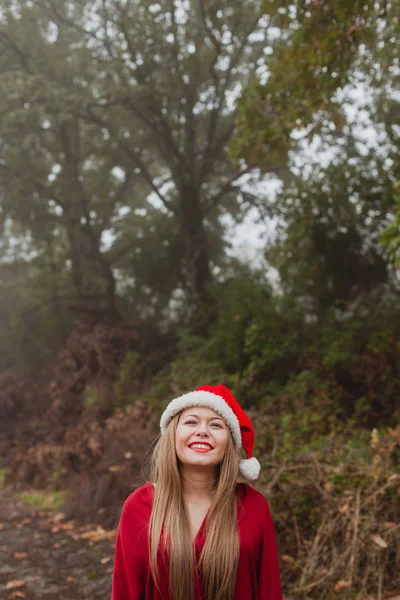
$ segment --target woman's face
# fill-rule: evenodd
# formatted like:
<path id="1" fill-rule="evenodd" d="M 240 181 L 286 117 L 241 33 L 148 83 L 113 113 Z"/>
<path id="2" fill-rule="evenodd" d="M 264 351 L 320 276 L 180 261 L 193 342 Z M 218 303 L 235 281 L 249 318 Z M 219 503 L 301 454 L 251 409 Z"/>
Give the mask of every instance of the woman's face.
<path id="1" fill-rule="evenodd" d="M 217 466 L 222 460 L 230 433 L 225 422 L 217 413 L 210 409 L 205 407 L 190 407 L 181 412 L 178 423 L 176 433 L 176 451 L 179 461 L 183 464 L 188 465 L 210 467 Z"/>

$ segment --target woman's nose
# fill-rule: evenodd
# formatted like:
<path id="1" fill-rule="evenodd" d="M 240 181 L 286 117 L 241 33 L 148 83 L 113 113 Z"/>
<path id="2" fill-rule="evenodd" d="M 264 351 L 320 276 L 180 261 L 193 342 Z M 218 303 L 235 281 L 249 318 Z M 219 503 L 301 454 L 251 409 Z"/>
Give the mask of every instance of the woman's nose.
<path id="1" fill-rule="evenodd" d="M 209 434 L 207 430 L 205 425 L 201 426 L 200 425 L 199 429 L 196 433 L 197 436 L 206 437 L 208 437 Z"/>

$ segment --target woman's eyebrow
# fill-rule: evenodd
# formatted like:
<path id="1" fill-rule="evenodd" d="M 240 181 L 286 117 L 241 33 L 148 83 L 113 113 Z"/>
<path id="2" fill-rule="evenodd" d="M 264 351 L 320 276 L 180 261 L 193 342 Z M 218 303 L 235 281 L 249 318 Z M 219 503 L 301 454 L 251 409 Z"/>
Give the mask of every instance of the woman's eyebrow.
<path id="1" fill-rule="evenodd" d="M 186 414 L 184 418 L 190 417 L 194 417 L 198 419 L 199 419 L 199 416 L 196 414 Z M 207 420 L 210 420 L 208 421 L 217 420 L 217 419 L 223 421 L 222 417 L 216 416 L 214 418 L 214 416 Z"/>

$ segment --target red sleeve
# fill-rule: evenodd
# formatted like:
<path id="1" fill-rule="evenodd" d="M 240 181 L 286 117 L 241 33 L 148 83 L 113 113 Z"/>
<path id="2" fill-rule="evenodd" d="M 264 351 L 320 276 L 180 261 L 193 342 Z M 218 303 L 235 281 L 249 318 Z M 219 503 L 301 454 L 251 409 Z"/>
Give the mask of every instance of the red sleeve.
<path id="1" fill-rule="evenodd" d="M 149 514 L 134 491 L 126 501 L 123 508 L 118 529 L 115 550 L 111 600 L 144 600 L 145 594 L 147 575 L 149 565 L 148 556 L 147 529 Z"/>
<path id="2" fill-rule="evenodd" d="M 265 499 L 263 519 L 264 523 L 262 541 L 260 551 L 258 570 L 258 575 L 259 583 L 258 587 L 259 591 L 259 600 L 282 600 L 282 595 L 278 556 L 273 522 L 267 501 Z"/>

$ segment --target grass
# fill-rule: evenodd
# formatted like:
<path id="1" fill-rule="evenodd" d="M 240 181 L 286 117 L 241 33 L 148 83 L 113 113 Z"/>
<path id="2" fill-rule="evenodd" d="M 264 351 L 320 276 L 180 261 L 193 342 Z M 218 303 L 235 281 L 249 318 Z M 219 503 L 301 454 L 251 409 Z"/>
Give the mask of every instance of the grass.
<path id="1" fill-rule="evenodd" d="M 3 482 L 6 474 L 6 470 L 4 469 L 0 469 L 0 486 Z"/>
<path id="2" fill-rule="evenodd" d="M 61 491 L 52 492 L 40 491 L 25 491 L 20 493 L 20 499 L 27 504 L 33 507 L 40 509 L 59 509 L 63 505 L 64 501 L 64 493 Z"/>

